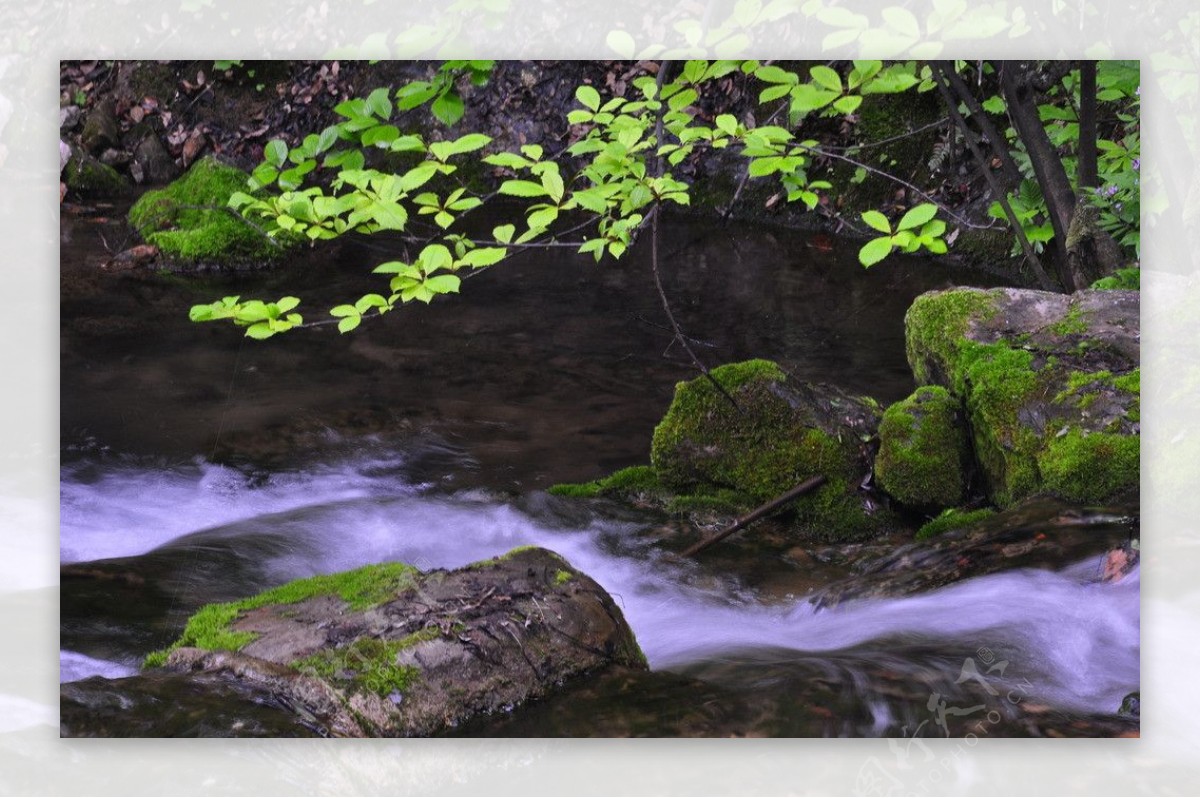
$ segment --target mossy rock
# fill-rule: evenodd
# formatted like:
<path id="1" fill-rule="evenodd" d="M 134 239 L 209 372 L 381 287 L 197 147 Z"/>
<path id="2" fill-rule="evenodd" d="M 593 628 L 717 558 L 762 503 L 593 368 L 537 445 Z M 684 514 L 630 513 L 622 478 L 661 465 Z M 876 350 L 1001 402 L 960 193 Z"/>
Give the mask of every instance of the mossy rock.
<path id="1" fill-rule="evenodd" d="M 977 464 L 985 478 L 991 501 L 1004 508 L 1027 496 L 1045 492 L 1078 502 L 1104 502 L 1137 490 L 1139 472 L 1137 462 L 1140 428 L 1139 293 L 1130 291 L 1082 291 L 1072 295 L 1014 289 L 955 289 L 918 296 L 905 318 L 908 358 L 918 383 L 943 385 L 965 408 Z"/>
<path id="2" fill-rule="evenodd" d="M 73 149 L 70 157 L 62 172 L 62 180 L 72 195 L 81 198 L 105 198 L 126 196 L 133 190 L 127 180 L 114 169 L 81 150 Z"/>
<path id="3" fill-rule="evenodd" d="M 557 554 L 537 547 L 519 547 L 504 555 L 456 569 L 422 572 L 401 563 L 376 564 L 344 573 L 302 579 L 240 601 L 206 606 L 192 617 L 182 637 L 167 652 L 149 657 L 147 665 L 203 679 L 218 675 L 244 693 L 281 705 L 327 736 L 424 736 L 443 733 L 480 715 L 512 710 L 515 706 L 554 694 L 570 681 L 615 667 L 646 670 L 646 659 L 619 608 L 604 589 Z M 159 671 L 151 670 L 142 677 L 152 679 Z"/>
<path id="4" fill-rule="evenodd" d="M 211 156 L 198 161 L 180 178 L 162 189 L 146 192 L 129 211 L 128 219 L 147 242 L 157 246 L 162 254 L 179 264 L 189 266 L 239 267 L 272 264 L 300 243 L 296 236 L 268 236 L 226 207 L 233 192 L 247 191 L 248 174 Z"/>
<path id="5" fill-rule="evenodd" d="M 905 399 L 890 406 L 885 412 L 879 428 L 880 448 L 875 461 L 875 476 L 883 490 L 902 503 L 912 508 L 942 508 L 952 506 L 962 501 L 968 481 L 969 467 L 969 441 L 957 402 L 943 386 L 924 386 Z"/>
<path id="6" fill-rule="evenodd" d="M 874 400 L 853 397 L 833 387 L 792 381 L 777 364 L 762 359 L 724 365 L 711 371 L 712 381 L 703 376 L 677 385 L 673 403 L 653 434 L 650 463 L 661 485 L 681 496 L 713 496 L 745 506 L 755 506 L 778 496 L 808 478 L 822 474 L 828 481 L 822 488 L 797 500 L 793 507 L 800 527 L 808 536 L 831 540 L 861 539 L 886 529 L 892 520 L 886 513 L 876 512 L 860 498 L 856 487 L 870 468 L 864 447 L 876 432 L 880 408 Z M 720 383 L 724 395 L 712 382 Z"/>
<path id="7" fill-rule="evenodd" d="M 995 515 L 996 511 L 990 508 L 985 508 L 973 510 L 961 510 L 952 508 L 946 510 L 936 517 L 920 527 L 915 536 L 916 540 L 927 540 L 941 535 L 951 531 L 975 525 Z"/>

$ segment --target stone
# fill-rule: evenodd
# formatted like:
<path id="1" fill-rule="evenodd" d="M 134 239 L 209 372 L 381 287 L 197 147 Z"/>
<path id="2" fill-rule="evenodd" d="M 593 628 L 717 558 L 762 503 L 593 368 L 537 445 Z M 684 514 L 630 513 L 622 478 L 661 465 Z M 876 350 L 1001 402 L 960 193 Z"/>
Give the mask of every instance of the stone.
<path id="1" fill-rule="evenodd" d="M 957 401 L 941 386 L 923 386 L 906 399 L 892 405 L 885 411 L 879 429 L 880 448 L 875 461 L 875 476 L 884 491 L 905 505 L 919 509 L 939 509 L 956 505 L 963 499 L 969 476 L 970 458 L 969 442 Z"/>
<path id="2" fill-rule="evenodd" d="M 117 148 L 120 144 L 120 130 L 116 119 L 114 102 L 110 99 L 99 103 L 86 113 L 80 138 L 82 146 L 89 154 L 98 155 L 108 149 Z"/>
<path id="3" fill-rule="evenodd" d="M 826 485 L 794 502 L 799 530 L 809 537 L 831 540 L 851 540 L 872 536 L 889 527 L 891 519 L 857 489 L 871 469 L 866 443 L 874 437 L 881 413 L 877 401 L 850 395 L 833 386 L 806 383 L 791 379 L 777 364 L 762 359 L 713 368 L 712 377 L 737 404 L 737 408 L 704 376 L 677 385 L 673 402 L 652 436 L 651 463 L 660 483 L 679 493 L 711 493 L 722 489 L 743 496 L 742 505 L 756 506 L 782 494 L 803 481 L 820 474 L 828 480 Z"/>
<path id="4" fill-rule="evenodd" d="M 80 150 L 72 150 L 70 157 L 62 171 L 62 181 L 70 193 L 81 198 L 104 198 L 124 196 L 130 193 L 132 187 L 115 169 L 101 162 L 89 154 Z"/>
<path id="5" fill-rule="evenodd" d="M 521 704 L 551 695 L 582 677 L 616 667 L 645 671 L 646 661 L 619 608 L 600 586 L 549 550 L 527 547 L 455 570 L 422 572 L 398 562 L 371 566 L 344 573 L 299 580 L 237 602 L 207 605 L 191 618 L 182 636 L 171 647 L 147 657 L 148 671 L 121 681 L 120 690 L 135 707 L 144 691 L 164 691 L 163 680 L 174 690 L 196 693 L 210 684 L 224 714 L 212 722 L 228 730 L 229 700 L 242 699 L 261 729 L 286 728 L 275 711 L 264 718 L 259 704 L 285 709 L 296 725 L 328 737 L 425 736 L 443 733 L 482 715 L 510 711 Z M 138 729 L 143 736 L 159 736 L 180 726 L 180 713 L 196 711 L 193 703 L 163 702 L 158 720 Z M 85 712 L 73 713 L 69 732 L 80 737 L 97 733 Z M 78 687 L 66 686 L 64 704 L 82 702 Z"/>
<path id="6" fill-rule="evenodd" d="M 151 132 L 146 135 L 136 146 L 133 153 L 134 163 L 140 167 L 143 182 L 153 185 L 162 185 L 170 182 L 179 176 L 180 169 L 157 136 Z"/>
<path id="7" fill-rule="evenodd" d="M 927 293 L 917 298 L 905 317 L 908 359 L 919 385 L 942 385 L 964 408 L 977 462 L 991 501 L 1002 508 L 1041 492 L 1086 504 L 1112 501 L 1138 490 L 1140 427 L 1140 363 L 1139 292 L 1123 290 L 1084 290 L 1071 295 L 1009 288 L 985 290 L 966 288 Z"/>

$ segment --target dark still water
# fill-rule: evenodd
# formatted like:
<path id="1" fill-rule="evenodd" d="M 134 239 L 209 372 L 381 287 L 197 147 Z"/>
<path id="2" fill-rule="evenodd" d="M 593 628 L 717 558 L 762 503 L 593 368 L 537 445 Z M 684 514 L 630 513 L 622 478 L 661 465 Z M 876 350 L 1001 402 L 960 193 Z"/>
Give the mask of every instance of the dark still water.
<path id="1" fill-rule="evenodd" d="M 186 308 L 230 294 L 274 299 L 290 292 L 306 300 L 300 310 L 310 322 L 324 318 L 328 307 L 386 287 L 385 278 L 369 275 L 372 265 L 402 254 L 382 240 L 338 246 L 273 273 L 232 278 L 110 275 L 96 268 L 106 257 L 100 238 L 115 245 L 123 233 L 117 224 L 69 218 L 64 220 L 62 331 L 62 434 L 68 447 L 90 441 L 118 453 L 235 458 L 282 464 L 321 442 L 321 432 L 433 434 L 461 449 L 471 462 L 470 473 L 454 475 L 466 484 L 525 489 L 596 477 L 648 458 L 650 433 L 669 403 L 675 382 L 696 374 L 671 338 L 642 251 L 617 264 L 598 264 L 562 249 L 529 252 L 464 282 L 462 294 L 424 306 L 406 306 L 343 337 L 331 326 L 295 331 L 263 343 L 246 339 L 232 326 L 190 324 Z M 904 397 L 914 387 L 904 356 L 903 315 L 912 299 L 925 290 L 956 284 L 990 284 L 986 276 L 936 262 L 902 257 L 865 271 L 856 261 L 857 244 L 846 242 L 829 251 L 813 247 L 803 233 L 683 220 L 664 225 L 663 276 L 680 322 L 709 366 L 758 356 L 773 359 L 803 379 L 832 382 L 887 402 Z"/>

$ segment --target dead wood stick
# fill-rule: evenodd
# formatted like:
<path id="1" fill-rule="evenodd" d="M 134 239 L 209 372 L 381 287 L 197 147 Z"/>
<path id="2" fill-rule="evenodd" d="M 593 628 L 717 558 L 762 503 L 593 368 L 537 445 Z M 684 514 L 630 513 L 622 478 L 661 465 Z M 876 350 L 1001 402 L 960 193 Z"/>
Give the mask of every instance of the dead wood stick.
<path id="1" fill-rule="evenodd" d="M 710 547 L 757 520 L 771 513 L 801 496 L 818 488 L 827 481 L 825 476 L 817 475 L 799 484 L 787 492 L 754 510 L 711 538 L 701 541 L 685 550 L 681 556 L 689 557 L 697 554 Z"/>

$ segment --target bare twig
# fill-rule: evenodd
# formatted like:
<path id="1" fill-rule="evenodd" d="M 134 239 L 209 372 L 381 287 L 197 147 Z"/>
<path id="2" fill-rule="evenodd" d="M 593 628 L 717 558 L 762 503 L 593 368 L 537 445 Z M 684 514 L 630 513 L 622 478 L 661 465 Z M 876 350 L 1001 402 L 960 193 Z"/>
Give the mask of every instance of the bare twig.
<path id="1" fill-rule="evenodd" d="M 717 534 L 690 547 L 682 553 L 682 556 L 691 557 L 703 551 L 752 523 L 784 506 L 797 498 L 818 488 L 827 481 L 825 476 L 817 475 L 799 484 L 787 492 L 754 510 Z"/>

